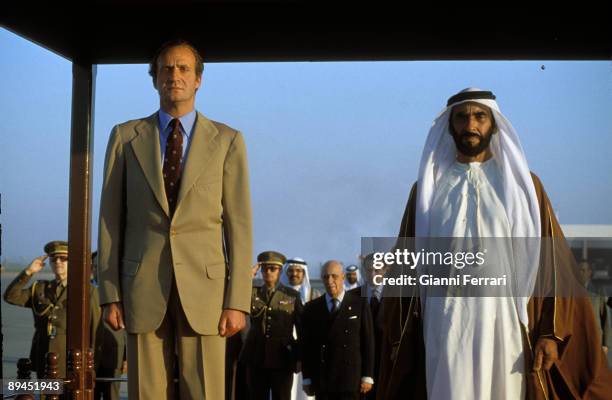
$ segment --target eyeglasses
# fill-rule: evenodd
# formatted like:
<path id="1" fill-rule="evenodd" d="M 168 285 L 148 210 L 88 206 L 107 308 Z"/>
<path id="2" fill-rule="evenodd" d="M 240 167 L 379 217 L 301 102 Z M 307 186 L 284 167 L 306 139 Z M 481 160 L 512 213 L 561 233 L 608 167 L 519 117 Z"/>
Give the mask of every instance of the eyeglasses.
<path id="1" fill-rule="evenodd" d="M 50 259 L 51 262 L 54 263 L 58 261 L 63 262 L 67 262 L 68 260 L 68 256 L 52 256 Z"/>

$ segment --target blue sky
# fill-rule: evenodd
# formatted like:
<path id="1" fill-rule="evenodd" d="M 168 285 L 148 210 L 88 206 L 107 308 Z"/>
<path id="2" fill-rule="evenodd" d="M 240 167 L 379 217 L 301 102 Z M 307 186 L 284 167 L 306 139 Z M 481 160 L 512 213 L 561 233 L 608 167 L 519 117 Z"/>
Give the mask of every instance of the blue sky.
<path id="1" fill-rule="evenodd" d="M 243 131 L 248 149 L 254 217 L 255 252 L 272 249 L 316 263 L 332 258 L 354 263 L 362 236 L 396 236 L 409 189 L 416 178 L 418 162 L 429 127 L 449 96 L 470 85 L 494 91 L 501 108 L 519 133 L 531 169 L 541 177 L 562 223 L 593 224 L 612 224 L 612 64 L 608 61 L 498 61 L 490 62 L 408 62 L 230 63 L 207 64 L 195 107 L 206 115 Z M 0 62 L 0 75 L 5 79 L 0 99 L 3 127 L 0 137 L 0 190 L 2 194 L 2 257 L 26 261 L 40 254 L 46 241 L 67 238 L 69 143 L 71 96 L 71 64 L 66 60 L 0 28 L 0 46 L 5 54 Z M 93 238 L 95 244 L 103 159 L 109 132 L 116 123 L 153 114 L 159 104 L 145 65 L 102 65 L 97 68 L 95 120 Z"/>

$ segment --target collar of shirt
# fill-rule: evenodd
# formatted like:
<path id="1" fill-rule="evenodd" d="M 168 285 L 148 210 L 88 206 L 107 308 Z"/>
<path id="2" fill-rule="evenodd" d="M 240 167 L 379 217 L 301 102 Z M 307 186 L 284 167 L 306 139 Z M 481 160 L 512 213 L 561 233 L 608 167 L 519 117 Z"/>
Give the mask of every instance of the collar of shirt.
<path id="1" fill-rule="evenodd" d="M 180 122 L 180 130 L 183 136 L 183 158 L 182 162 L 184 162 L 195 124 L 197 114 L 195 109 L 190 112 L 178 118 Z M 175 118 L 170 115 L 161 109 L 158 112 L 160 139 L 160 146 L 162 161 L 164 161 L 166 144 L 168 137 L 172 129 L 170 122 Z"/>
<path id="2" fill-rule="evenodd" d="M 268 292 L 272 292 L 272 293 L 276 292 L 279 288 L 280 284 L 280 282 L 277 282 L 274 287 L 270 288 L 269 289 L 265 283 L 260 287 L 260 289 L 262 294 L 267 294 Z"/>
<path id="3" fill-rule="evenodd" d="M 328 310 L 329 311 L 331 312 L 333 305 L 332 298 L 326 291 L 325 296 L 326 302 Z M 338 296 L 337 298 L 339 302 L 338 304 L 338 308 L 340 308 L 341 305 L 344 297 L 345 295 L 345 291 L 342 291 Z"/>

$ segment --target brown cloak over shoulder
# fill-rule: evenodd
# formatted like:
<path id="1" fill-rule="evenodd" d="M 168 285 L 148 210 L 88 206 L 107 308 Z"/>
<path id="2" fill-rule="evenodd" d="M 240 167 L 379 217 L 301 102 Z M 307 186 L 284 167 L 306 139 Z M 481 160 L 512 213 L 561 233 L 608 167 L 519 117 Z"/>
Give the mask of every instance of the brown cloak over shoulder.
<path id="1" fill-rule="evenodd" d="M 536 285 L 539 297 L 532 297 L 528 303 L 529 325 L 529 334 L 524 333 L 525 358 L 527 375 L 527 400 L 567 399 L 612 399 L 612 374 L 608 367 L 601 345 L 600 333 L 587 296 L 572 286 L 577 280 L 574 258 L 561 230 L 545 191 L 538 177 L 532 174 L 540 208 L 542 238 L 550 238 L 542 241 L 541 254 L 541 267 Z M 426 399 L 425 364 L 425 353 L 418 287 L 406 289 L 403 297 L 384 297 L 380 315 L 383 332 L 380 371 L 377 382 L 379 386 L 376 400 Z M 538 339 L 544 337 L 554 338 L 558 341 L 559 359 L 549 371 L 532 372 L 534 347 Z M 399 237 L 415 237 L 416 183 L 412 188 L 400 228 Z"/>

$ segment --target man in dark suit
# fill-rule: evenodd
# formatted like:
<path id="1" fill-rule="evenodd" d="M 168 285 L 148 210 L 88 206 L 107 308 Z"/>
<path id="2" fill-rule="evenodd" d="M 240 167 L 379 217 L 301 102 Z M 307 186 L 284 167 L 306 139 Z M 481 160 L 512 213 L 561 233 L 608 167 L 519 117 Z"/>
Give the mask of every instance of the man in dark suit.
<path id="1" fill-rule="evenodd" d="M 303 369 L 304 380 L 303 385 L 304 391 L 309 395 L 315 395 L 317 400 L 322 399 L 346 400 L 359 399 L 360 393 L 367 393 L 372 389 L 374 372 L 374 337 L 371 311 L 366 299 L 344 290 L 343 282 L 345 277 L 341 263 L 337 261 L 332 260 L 325 263 L 321 270 L 321 277 L 324 283 L 326 294 L 306 304 L 304 312 Z"/>
<path id="2" fill-rule="evenodd" d="M 377 269 L 373 267 L 373 252 L 363 257 L 362 266 L 362 270 L 364 278 L 363 285 L 357 287 L 348 292 L 362 297 L 367 300 L 372 315 L 374 330 L 375 351 L 374 362 L 374 377 L 378 377 L 379 369 L 381 348 L 382 328 L 378 317 L 382 296 L 383 285 L 376 285 L 376 282 L 381 282 L 381 278 L 386 274 L 387 267 Z M 376 399 L 377 385 L 374 385 L 372 390 L 367 394 L 366 399 L 371 400 Z"/>
<path id="3" fill-rule="evenodd" d="M 269 400 L 271 391 L 271 400 L 290 400 L 293 377 L 299 357 L 298 339 L 301 333 L 301 321 L 303 309 L 299 292 L 279 283 L 279 279 L 282 267 L 286 260 L 285 256 L 275 251 L 267 251 L 258 255 L 257 261 L 261 268 L 264 285 L 252 287 L 250 327 L 241 356 L 241 360 L 247 367 L 247 378 L 250 390 L 250 400 Z"/>

